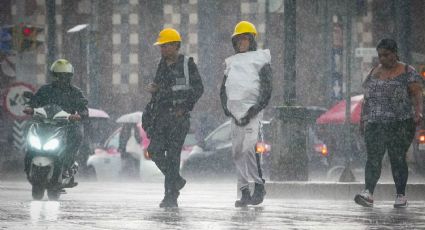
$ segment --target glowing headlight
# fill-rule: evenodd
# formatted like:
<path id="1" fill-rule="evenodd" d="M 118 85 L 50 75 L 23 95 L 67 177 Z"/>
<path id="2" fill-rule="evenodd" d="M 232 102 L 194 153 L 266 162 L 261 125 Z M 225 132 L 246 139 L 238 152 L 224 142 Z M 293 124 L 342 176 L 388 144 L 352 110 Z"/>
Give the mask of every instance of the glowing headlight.
<path id="1" fill-rule="evenodd" d="M 52 139 L 46 143 L 43 147 L 43 150 L 49 151 L 51 150 L 55 150 L 59 145 L 59 140 L 55 138 L 56 139 Z"/>
<path id="2" fill-rule="evenodd" d="M 33 135 L 30 135 L 28 139 L 29 142 L 31 146 L 39 150 L 41 149 L 41 143 L 39 138 Z"/>

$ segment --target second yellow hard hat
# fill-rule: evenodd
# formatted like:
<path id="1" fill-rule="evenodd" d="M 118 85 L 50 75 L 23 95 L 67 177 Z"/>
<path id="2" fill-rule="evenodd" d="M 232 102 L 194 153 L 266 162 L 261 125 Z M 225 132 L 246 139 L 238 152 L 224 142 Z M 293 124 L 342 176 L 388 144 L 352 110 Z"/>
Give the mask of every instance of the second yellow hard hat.
<path id="1" fill-rule="evenodd" d="M 254 35 L 255 36 L 257 35 L 257 31 L 254 25 L 251 23 L 247 21 L 241 21 L 235 27 L 233 35 L 232 33 L 232 37 L 233 37 L 240 34 L 246 33 L 250 33 Z"/>

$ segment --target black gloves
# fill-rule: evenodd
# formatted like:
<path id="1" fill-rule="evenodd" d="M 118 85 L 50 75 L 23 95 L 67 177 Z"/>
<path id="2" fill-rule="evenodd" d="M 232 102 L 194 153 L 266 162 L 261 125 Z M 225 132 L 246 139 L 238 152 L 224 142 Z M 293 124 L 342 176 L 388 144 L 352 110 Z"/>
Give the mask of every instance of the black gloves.
<path id="1" fill-rule="evenodd" d="M 251 106 L 253 107 L 250 107 L 244 117 L 243 117 L 239 120 L 235 119 L 235 124 L 242 127 L 247 125 L 253 117 L 254 117 L 258 114 L 257 109 L 255 106 Z"/>
<path id="2" fill-rule="evenodd" d="M 250 119 L 245 116 L 246 117 L 244 117 L 239 120 L 235 120 L 235 124 L 238 126 L 242 127 L 247 125 L 250 121 Z"/>

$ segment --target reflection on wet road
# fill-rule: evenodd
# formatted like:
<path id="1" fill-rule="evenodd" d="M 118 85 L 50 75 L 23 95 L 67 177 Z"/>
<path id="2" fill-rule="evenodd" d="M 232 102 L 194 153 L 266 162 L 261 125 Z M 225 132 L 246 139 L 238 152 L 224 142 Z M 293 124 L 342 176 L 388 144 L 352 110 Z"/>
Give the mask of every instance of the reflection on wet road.
<path id="1" fill-rule="evenodd" d="M 62 195 L 60 202 L 48 201 L 32 201 L 30 193 L 30 186 L 25 182 L 1 182 L 0 187 L 0 229 L 107 229 L 111 230 L 120 229 L 425 229 L 425 202 L 411 202 L 407 209 L 394 209 L 391 201 L 377 201 L 374 208 L 364 208 L 355 205 L 353 201 L 311 200 L 271 199 L 267 199 L 263 205 L 239 209 L 233 207 L 236 196 L 236 185 L 229 183 L 189 183 L 182 192 L 179 202 L 179 208 L 167 209 L 158 208 L 158 204 L 162 198 L 162 185 L 158 183 L 86 183 L 82 182 L 78 187 L 68 190 L 68 194 Z"/>

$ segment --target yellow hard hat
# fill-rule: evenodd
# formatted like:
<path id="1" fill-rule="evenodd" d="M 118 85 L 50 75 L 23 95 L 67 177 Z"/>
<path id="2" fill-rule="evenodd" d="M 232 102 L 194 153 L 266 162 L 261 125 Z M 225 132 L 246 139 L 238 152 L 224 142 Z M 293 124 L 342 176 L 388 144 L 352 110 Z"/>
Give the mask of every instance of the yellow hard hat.
<path id="1" fill-rule="evenodd" d="M 182 42 L 181 37 L 178 31 L 174 29 L 170 28 L 164 28 L 159 34 L 157 40 L 158 41 L 153 44 L 155 45 L 159 45 L 171 42 Z"/>
<path id="2" fill-rule="evenodd" d="M 257 32 L 257 31 L 254 25 L 251 23 L 247 21 L 240 21 L 235 27 L 233 35 L 232 33 L 232 37 L 233 37 L 240 34 L 246 33 L 250 33 L 256 36 Z"/>
<path id="3" fill-rule="evenodd" d="M 68 73 L 72 74 L 74 73 L 74 69 L 72 65 L 68 60 L 64 59 L 58 59 L 51 65 L 50 70 L 51 71 L 54 73 Z"/>

